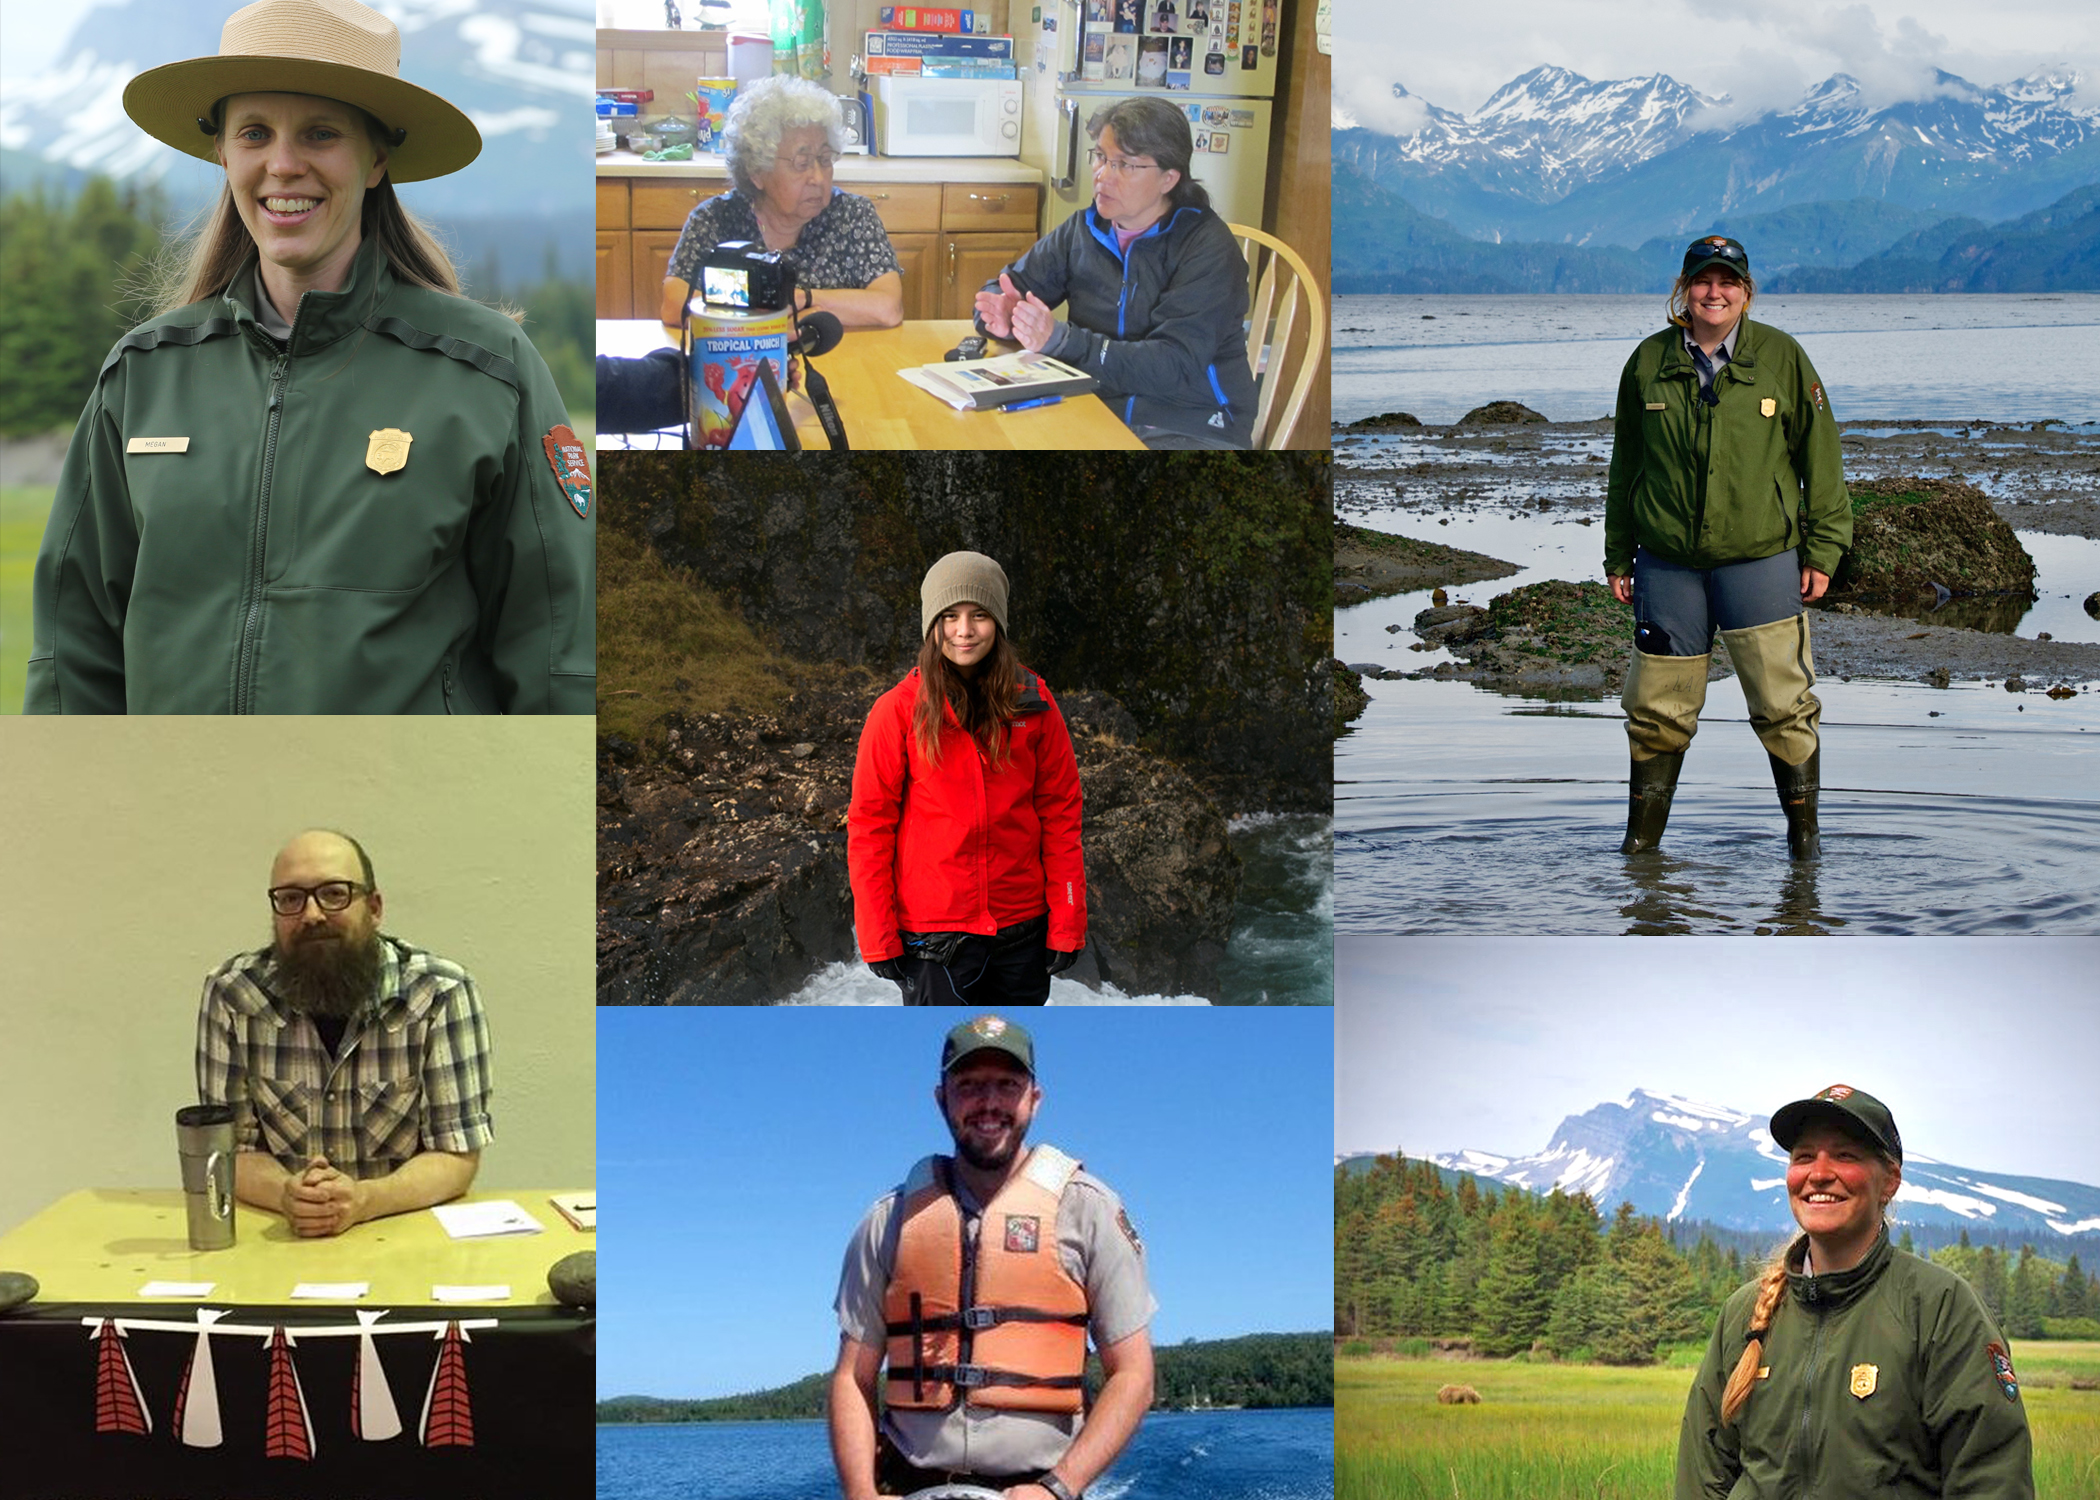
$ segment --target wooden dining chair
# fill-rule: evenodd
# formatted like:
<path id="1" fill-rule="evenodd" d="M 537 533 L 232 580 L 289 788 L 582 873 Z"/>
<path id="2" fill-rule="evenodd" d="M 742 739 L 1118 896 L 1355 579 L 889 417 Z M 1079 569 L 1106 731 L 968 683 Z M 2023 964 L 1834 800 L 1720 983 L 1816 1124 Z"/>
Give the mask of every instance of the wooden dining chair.
<path id="1" fill-rule="evenodd" d="M 1252 437 L 1254 448 L 1265 449 L 1287 447 L 1326 351 L 1326 302 L 1305 261 L 1287 243 L 1256 228 L 1228 223 L 1229 232 L 1240 242 L 1247 263 L 1250 300 L 1246 354 L 1259 391 Z"/>

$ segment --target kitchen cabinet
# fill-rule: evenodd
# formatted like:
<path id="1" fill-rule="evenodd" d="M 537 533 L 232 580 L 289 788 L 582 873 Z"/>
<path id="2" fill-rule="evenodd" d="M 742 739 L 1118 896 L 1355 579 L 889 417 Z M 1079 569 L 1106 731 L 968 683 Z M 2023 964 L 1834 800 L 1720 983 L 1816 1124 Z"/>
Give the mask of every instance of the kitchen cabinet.
<path id="1" fill-rule="evenodd" d="M 840 188 L 869 198 L 881 219 L 902 268 L 904 317 L 909 320 L 969 316 L 976 288 L 1034 243 L 1042 191 L 1036 181 L 1013 181 L 1013 165 L 946 161 L 848 158 L 841 163 Z M 605 173 L 598 178 L 599 279 L 597 300 L 600 317 L 649 317 L 657 315 L 664 271 L 687 216 L 701 200 L 727 190 L 727 178 L 702 169 L 693 175 Z M 903 172 L 923 172 L 934 181 L 902 181 Z M 848 180 L 850 170 L 881 174 Z M 973 169 L 984 173 L 984 180 L 968 180 Z M 940 181 L 951 173 L 966 180 Z M 626 266 L 624 288 L 618 267 Z"/>

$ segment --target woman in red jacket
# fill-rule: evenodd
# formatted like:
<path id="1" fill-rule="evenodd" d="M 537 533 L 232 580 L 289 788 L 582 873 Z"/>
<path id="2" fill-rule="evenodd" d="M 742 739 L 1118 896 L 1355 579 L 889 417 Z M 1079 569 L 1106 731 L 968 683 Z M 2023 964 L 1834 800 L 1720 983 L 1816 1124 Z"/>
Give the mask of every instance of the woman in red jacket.
<path id="1" fill-rule="evenodd" d="M 902 986 L 904 1004 L 1044 1004 L 1052 975 L 1070 965 L 1086 942 L 1086 898 L 1080 841 L 1082 798 L 1070 737 L 1048 688 L 1021 662 L 1006 634 L 1008 580 L 997 562 L 977 552 L 955 552 L 935 563 L 922 584 L 923 643 L 916 669 L 874 704 L 860 740 L 848 819 L 848 857 L 859 949 L 872 969 Z"/>

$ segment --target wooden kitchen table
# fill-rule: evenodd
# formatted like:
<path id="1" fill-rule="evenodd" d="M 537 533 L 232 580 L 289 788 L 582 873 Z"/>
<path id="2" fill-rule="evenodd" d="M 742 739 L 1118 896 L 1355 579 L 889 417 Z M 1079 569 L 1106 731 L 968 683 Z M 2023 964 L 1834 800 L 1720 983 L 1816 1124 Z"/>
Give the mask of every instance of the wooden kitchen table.
<path id="1" fill-rule="evenodd" d="M 895 329 L 848 331 L 836 348 L 813 362 L 828 383 L 848 440 L 854 449 L 1142 449 L 1143 445 L 1097 394 L 1069 397 L 1056 405 L 1006 414 L 998 411 L 958 411 L 898 376 L 899 369 L 936 362 L 974 329 L 968 319 L 906 322 Z M 677 329 L 646 320 L 602 320 L 597 323 L 597 354 L 636 359 L 657 348 L 677 346 Z M 813 409 L 798 391 L 787 398 L 803 448 L 823 450 L 829 445 Z M 677 438 L 638 434 L 630 438 L 600 430 L 597 445 L 601 451 L 677 447 Z"/>
<path id="2" fill-rule="evenodd" d="M 0 1432 L 35 1439 L 7 1443 L 7 1490 L 49 1499 L 125 1496 L 130 1500 L 296 1500 L 300 1497 L 589 1494 L 594 1472 L 594 1312 L 559 1305 L 546 1288 L 547 1267 L 567 1254 L 595 1247 L 595 1234 L 573 1229 L 539 1190 L 489 1190 L 462 1201 L 514 1200 L 546 1228 L 537 1234 L 453 1241 L 428 1209 L 361 1223 L 337 1238 L 298 1239 L 277 1214 L 238 1205 L 234 1246 L 209 1253 L 188 1250 L 183 1195 L 175 1190 L 81 1189 L 0 1237 L 0 1269 L 28 1272 L 41 1284 L 36 1300 L 0 1318 Z M 295 1284 L 370 1282 L 364 1298 L 291 1299 Z M 216 1283 L 205 1298 L 140 1298 L 140 1288 L 150 1281 Z M 437 1303 L 434 1285 L 509 1287 L 500 1299 Z"/>

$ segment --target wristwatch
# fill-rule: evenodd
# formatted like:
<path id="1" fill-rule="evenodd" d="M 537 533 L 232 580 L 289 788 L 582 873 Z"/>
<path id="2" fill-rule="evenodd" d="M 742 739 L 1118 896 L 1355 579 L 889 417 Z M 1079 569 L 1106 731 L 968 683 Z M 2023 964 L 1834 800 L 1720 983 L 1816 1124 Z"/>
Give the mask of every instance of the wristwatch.
<path id="1" fill-rule="evenodd" d="M 1079 1500 L 1054 1472 L 1047 1472 L 1035 1482 L 1058 1500 Z"/>

